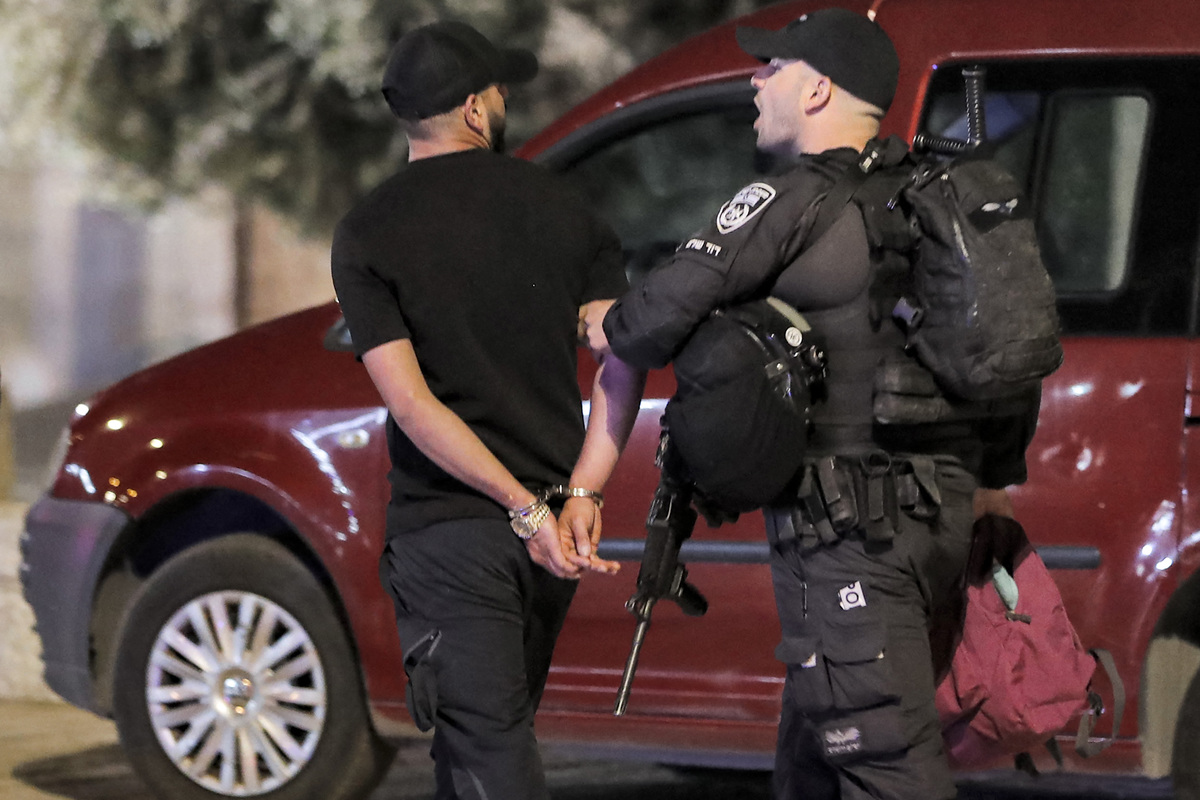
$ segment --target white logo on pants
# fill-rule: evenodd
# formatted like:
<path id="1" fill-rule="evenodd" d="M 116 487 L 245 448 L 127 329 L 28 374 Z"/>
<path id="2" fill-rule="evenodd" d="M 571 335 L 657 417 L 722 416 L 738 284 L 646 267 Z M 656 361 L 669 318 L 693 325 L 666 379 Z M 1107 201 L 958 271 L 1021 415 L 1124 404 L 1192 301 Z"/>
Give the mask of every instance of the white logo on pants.
<path id="1" fill-rule="evenodd" d="M 850 727 L 845 729 L 825 731 L 824 736 L 826 754 L 830 756 L 847 756 L 862 751 L 863 747 L 862 735 L 860 729 L 856 727 Z"/>
<path id="2" fill-rule="evenodd" d="M 859 607 L 866 607 L 867 603 L 859 580 L 850 585 L 839 589 L 840 607 L 844 610 L 849 610 Z"/>

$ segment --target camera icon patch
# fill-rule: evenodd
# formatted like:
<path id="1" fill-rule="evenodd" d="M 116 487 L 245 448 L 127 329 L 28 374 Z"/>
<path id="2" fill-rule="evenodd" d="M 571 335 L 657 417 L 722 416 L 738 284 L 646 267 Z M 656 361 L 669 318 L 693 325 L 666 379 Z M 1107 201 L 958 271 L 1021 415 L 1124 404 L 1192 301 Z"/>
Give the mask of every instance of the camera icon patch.
<path id="1" fill-rule="evenodd" d="M 867 603 L 861 585 L 861 581 L 857 581 L 852 584 L 844 587 L 839 590 L 839 600 L 841 609 L 847 611 L 855 608 L 866 607 Z"/>

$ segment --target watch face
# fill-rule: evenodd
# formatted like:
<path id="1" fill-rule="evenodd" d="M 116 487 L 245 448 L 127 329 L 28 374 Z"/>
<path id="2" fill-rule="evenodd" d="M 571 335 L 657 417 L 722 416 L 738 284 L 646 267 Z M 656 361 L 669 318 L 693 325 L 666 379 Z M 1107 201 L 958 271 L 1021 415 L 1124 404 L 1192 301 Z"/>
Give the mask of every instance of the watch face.
<path id="1" fill-rule="evenodd" d="M 549 514 L 549 508 L 543 504 L 511 517 L 510 524 L 515 534 L 524 541 L 532 538 Z"/>
<path id="2" fill-rule="evenodd" d="M 520 538 L 524 540 L 530 540 L 536 531 L 536 528 L 530 530 L 529 520 L 523 517 L 519 517 L 511 520 L 511 526 L 515 534 Z"/>

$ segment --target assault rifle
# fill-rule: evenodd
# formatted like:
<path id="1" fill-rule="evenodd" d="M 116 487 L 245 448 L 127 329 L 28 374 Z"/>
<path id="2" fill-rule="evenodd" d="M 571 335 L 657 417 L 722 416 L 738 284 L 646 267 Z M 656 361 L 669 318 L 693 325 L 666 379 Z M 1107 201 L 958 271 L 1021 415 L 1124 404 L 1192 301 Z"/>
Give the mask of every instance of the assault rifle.
<path id="1" fill-rule="evenodd" d="M 680 547 L 692 533 L 698 513 L 691 508 L 693 490 L 690 482 L 683 478 L 684 470 L 664 428 L 661 435 L 655 462 L 660 470 L 660 481 L 652 500 L 646 522 L 647 534 L 635 591 L 625 605 L 637 621 L 630 651 L 621 680 L 613 712 L 617 717 L 624 714 L 641 650 L 650 624 L 653 607 L 661 599 L 673 600 L 688 616 L 703 616 L 709 607 L 704 596 L 687 581 L 687 570 L 679 561 Z"/>

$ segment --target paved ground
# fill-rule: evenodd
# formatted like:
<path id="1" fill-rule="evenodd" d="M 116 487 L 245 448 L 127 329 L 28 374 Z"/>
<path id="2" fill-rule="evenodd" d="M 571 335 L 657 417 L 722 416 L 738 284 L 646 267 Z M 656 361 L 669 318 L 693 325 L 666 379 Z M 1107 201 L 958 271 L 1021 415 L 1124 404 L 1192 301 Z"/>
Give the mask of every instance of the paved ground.
<path id="1" fill-rule="evenodd" d="M 4 701 L 0 703 L 0 800 L 156 800 L 132 770 L 118 746 L 114 724 L 61 703 Z M 551 751 L 547 756 L 547 779 L 555 800 L 769 800 L 769 777 L 763 773 L 722 770 L 677 769 L 653 764 L 583 761 Z M 1076 780 L 1070 784 L 1048 774 L 1036 782 L 1022 781 L 1002 788 L 983 778 L 961 785 L 959 800 L 1092 800 L 1130 798 L 1145 800 L 1169 800 L 1172 794 L 1167 783 L 1100 777 L 1082 785 Z M 432 775 L 424 741 L 414 740 L 402 746 L 383 784 L 372 795 L 370 800 L 428 800 L 432 795 Z"/>
<path id="2" fill-rule="evenodd" d="M 0 797 L 4 800 L 48 800 L 55 797 L 76 800 L 155 800 L 135 774 L 119 749 L 114 724 L 60 703 L 0 701 Z M 617 797 L 627 800 L 717 800 L 723 798 L 743 800 L 768 800 L 767 779 L 760 773 L 685 771 L 649 764 L 580 761 L 551 755 L 547 760 L 548 778 L 555 800 L 598 800 Z M 384 783 L 373 793 L 371 800 L 426 800 L 432 796 L 433 782 L 425 742 L 417 740 L 402 746 Z"/>
<path id="3" fill-rule="evenodd" d="M 0 701 L 0 798 L 7 800 L 42 800 L 46 798 L 85 796 L 72 793 L 72 785 L 94 780 L 114 786 L 113 794 L 96 796 L 134 798 L 141 787 L 120 755 L 114 726 L 109 722 L 61 703 L 18 701 Z"/>

